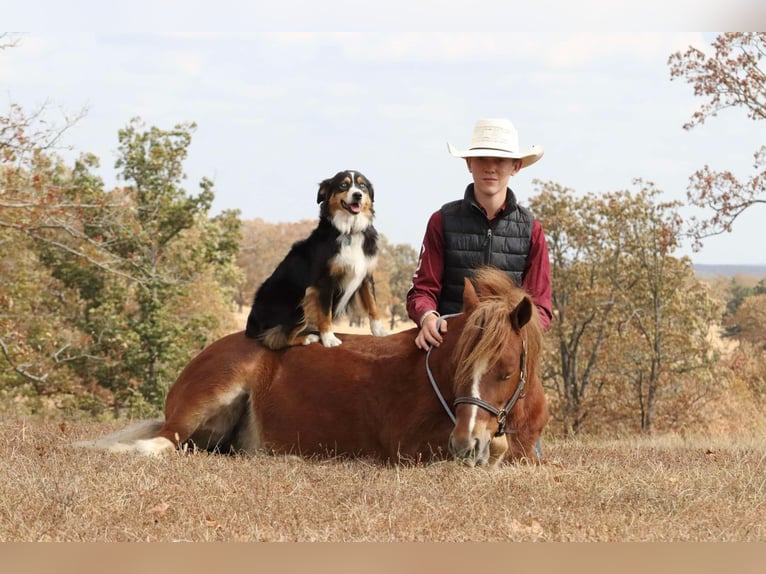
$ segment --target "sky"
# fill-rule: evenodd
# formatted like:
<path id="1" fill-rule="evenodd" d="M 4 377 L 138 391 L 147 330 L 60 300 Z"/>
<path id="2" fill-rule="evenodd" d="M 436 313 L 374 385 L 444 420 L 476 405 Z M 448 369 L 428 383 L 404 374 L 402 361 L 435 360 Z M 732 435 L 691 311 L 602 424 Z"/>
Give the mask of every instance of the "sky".
<path id="1" fill-rule="evenodd" d="M 492 14 L 448 2 L 416 1 L 421 21 L 430 13 L 457 11 L 441 32 L 422 32 L 416 19 L 399 31 L 382 31 L 394 18 L 374 20 L 344 13 L 331 16 L 316 12 L 295 11 L 291 32 L 265 32 L 273 15 L 261 2 L 226 3 L 229 25 L 226 32 L 204 31 L 207 21 L 195 11 L 198 2 L 157 2 L 158 19 L 148 19 L 143 11 L 90 12 L 88 26 L 83 26 L 80 4 L 51 3 L 43 21 L 33 19 L 35 7 L 12 7 L 3 15 L 20 30 L 18 46 L 0 52 L 0 110 L 14 102 L 31 111 L 46 102 L 51 120 L 87 112 L 65 135 L 64 158 L 91 151 L 101 159 L 100 174 L 109 186 L 118 184 L 114 171 L 118 131 L 137 115 L 148 125 L 168 130 L 181 121 L 197 123 L 186 166 L 185 189 L 195 194 L 201 177 L 212 178 L 216 197 L 212 210 L 239 209 L 244 220 L 259 217 L 275 223 L 317 218 L 317 183 L 343 169 L 361 170 L 375 185 L 376 228 L 392 242 L 419 247 L 428 217 L 446 201 L 460 198 L 471 179 L 464 162 L 447 154 L 447 141 L 462 149 L 468 146 L 473 125 L 478 118 L 507 117 L 517 126 L 522 147 L 539 144 L 545 149 L 544 157 L 509 182 L 521 203 L 536 193 L 534 179 L 556 182 L 581 194 L 634 189 L 634 177 L 652 181 L 667 199 L 685 200 L 689 175 L 704 165 L 730 170 L 743 179 L 753 173 L 753 153 L 766 142 L 764 126 L 747 118 L 743 110 L 730 110 L 687 132 L 682 127 L 702 101 L 683 80 L 670 80 L 668 56 L 691 45 L 707 51 L 715 34 L 688 32 L 579 32 L 566 29 L 561 18 L 545 32 L 498 30 Z M 763 209 L 756 205 L 736 222 L 733 233 L 707 239 L 700 253 L 685 245 L 677 254 L 690 256 L 695 263 L 765 264 Z M 160 23 L 182 4 L 189 10 L 175 23 L 189 31 L 176 33 Z M 308 27 L 329 28 L 333 25 L 361 30 L 356 32 L 314 32 Z M 348 0 L 333 5 L 348 8 L 356 5 Z M 485 20 L 489 31 L 477 31 Z M 287 1 L 282 10 L 300 3 Z"/>

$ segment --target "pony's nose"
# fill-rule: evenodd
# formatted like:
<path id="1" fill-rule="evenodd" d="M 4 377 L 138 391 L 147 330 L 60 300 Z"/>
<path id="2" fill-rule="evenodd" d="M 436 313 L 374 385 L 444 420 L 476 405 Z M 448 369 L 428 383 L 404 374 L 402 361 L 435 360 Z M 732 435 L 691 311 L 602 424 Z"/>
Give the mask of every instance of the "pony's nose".
<path id="1" fill-rule="evenodd" d="M 479 437 L 474 437 L 467 440 L 457 440 L 453 433 L 448 440 L 448 450 L 457 461 L 472 467 L 487 464 L 489 457 L 489 443 L 483 444 Z"/>

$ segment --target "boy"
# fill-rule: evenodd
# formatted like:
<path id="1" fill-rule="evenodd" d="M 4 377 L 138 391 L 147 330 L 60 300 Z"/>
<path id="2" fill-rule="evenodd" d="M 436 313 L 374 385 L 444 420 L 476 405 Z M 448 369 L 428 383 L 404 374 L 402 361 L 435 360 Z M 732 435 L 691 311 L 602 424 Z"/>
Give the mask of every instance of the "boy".
<path id="1" fill-rule="evenodd" d="M 538 308 L 543 328 L 547 330 L 552 316 L 550 266 L 547 247 L 541 224 L 529 211 L 518 204 L 508 182 L 520 169 L 530 166 L 543 156 L 543 148 L 536 145 L 525 151 L 520 150 L 516 128 L 508 119 L 482 119 L 475 124 L 469 149 L 461 152 L 448 143 L 449 152 L 456 157 L 464 158 L 474 181 L 467 186 L 463 199 L 448 203 L 432 215 L 427 226 L 416 271 L 407 298 L 408 316 L 421 327 L 414 343 L 423 350 L 442 344 L 442 333 L 447 332 L 447 320 L 438 321 L 440 315 L 459 312 L 462 306 L 463 279 L 480 265 L 491 265 L 503 270 L 528 292 Z"/>

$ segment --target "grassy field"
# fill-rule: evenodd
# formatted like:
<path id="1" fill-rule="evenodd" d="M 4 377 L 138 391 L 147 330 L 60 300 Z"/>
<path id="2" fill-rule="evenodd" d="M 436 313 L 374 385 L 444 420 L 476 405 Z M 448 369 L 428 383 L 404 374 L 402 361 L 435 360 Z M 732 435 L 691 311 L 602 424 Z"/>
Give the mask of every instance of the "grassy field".
<path id="1" fill-rule="evenodd" d="M 71 442 L 115 430 L 115 425 L 7 419 L 0 420 L 3 439 L 0 456 L 0 541 L 570 541 L 762 541 L 766 539 L 766 439 L 686 439 L 671 437 L 606 441 L 545 441 L 546 453 L 553 463 L 542 466 L 505 466 L 498 470 L 471 469 L 449 462 L 413 467 L 390 467 L 362 460 L 302 460 L 291 457 L 236 457 L 202 454 L 175 454 L 153 459 L 73 448 Z"/>

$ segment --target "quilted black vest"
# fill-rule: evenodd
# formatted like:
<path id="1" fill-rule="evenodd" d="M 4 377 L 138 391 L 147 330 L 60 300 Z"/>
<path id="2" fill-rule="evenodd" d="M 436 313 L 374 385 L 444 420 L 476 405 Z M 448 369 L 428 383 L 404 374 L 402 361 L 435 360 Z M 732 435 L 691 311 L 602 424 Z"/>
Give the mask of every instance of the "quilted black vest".
<path id="1" fill-rule="evenodd" d="M 483 265 L 490 265 L 501 269 L 520 286 L 531 241 L 533 217 L 530 211 L 518 205 L 514 193 L 508 188 L 505 209 L 490 221 L 475 200 L 473 183 L 466 188 L 464 199 L 447 203 L 441 208 L 444 240 L 444 268 L 441 293 L 438 310 L 441 315 L 462 311 L 462 296 L 465 276 L 470 277 L 474 269 Z"/>

